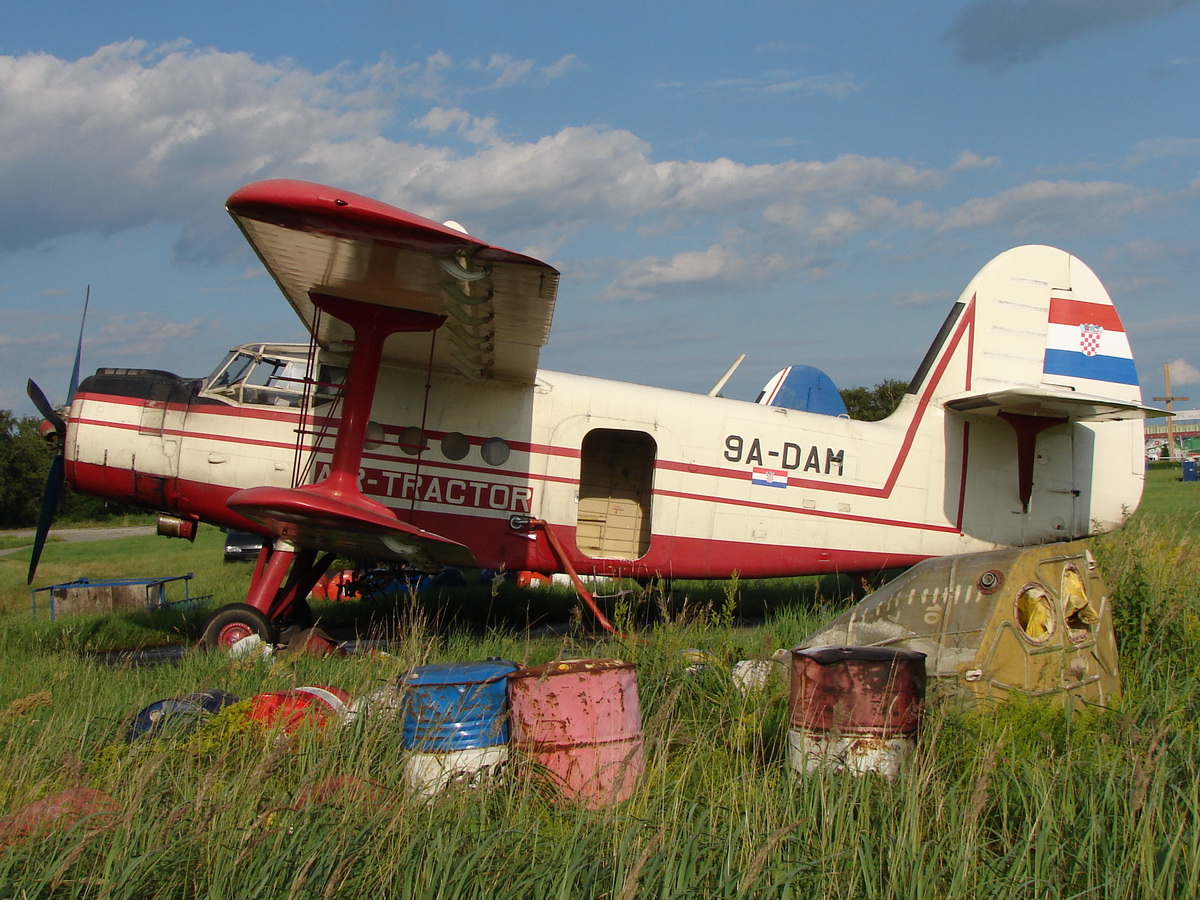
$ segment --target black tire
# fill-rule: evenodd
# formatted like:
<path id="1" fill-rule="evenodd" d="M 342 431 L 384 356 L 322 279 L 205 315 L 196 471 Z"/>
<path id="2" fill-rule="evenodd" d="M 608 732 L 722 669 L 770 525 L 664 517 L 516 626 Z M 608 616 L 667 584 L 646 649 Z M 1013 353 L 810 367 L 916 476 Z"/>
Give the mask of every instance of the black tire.
<path id="1" fill-rule="evenodd" d="M 266 644 L 275 644 L 278 640 L 278 631 L 274 624 L 262 613 L 257 609 L 244 603 L 234 603 L 222 607 L 215 611 L 206 623 L 199 645 L 204 649 L 227 651 L 239 640 L 256 633 Z"/>

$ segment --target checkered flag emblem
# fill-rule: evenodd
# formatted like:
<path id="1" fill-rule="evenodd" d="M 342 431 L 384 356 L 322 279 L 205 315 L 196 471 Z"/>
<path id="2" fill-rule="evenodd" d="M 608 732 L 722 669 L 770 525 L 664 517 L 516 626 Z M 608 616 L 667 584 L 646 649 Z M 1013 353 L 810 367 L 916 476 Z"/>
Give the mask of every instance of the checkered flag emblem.
<path id="1" fill-rule="evenodd" d="M 1103 326 L 1088 324 L 1080 324 L 1080 345 L 1083 353 L 1089 357 L 1094 356 L 1098 353 L 1103 332 Z"/>

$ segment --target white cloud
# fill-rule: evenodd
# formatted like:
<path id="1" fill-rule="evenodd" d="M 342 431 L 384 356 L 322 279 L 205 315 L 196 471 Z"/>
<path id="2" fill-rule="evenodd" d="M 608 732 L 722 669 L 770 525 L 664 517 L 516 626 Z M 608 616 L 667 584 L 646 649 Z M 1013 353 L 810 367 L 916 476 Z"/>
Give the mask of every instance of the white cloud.
<path id="1" fill-rule="evenodd" d="M 82 232 L 109 234 L 154 220 L 187 220 L 202 202 L 205 210 L 234 187 L 292 160 L 289 156 L 313 140 L 342 141 L 379 128 L 388 115 L 370 82 L 349 87 L 345 75 L 313 75 L 295 68 L 257 63 L 245 54 L 149 47 L 134 41 L 106 47 L 76 62 L 66 62 L 44 54 L 0 58 L 0 203 L 5 209 L 23 209 L 22 216 L 6 216 L 0 224 L 0 249 L 34 245 L 62 234 Z"/>
<path id="2" fill-rule="evenodd" d="M 785 274 L 805 267 L 811 259 L 781 254 L 752 256 L 740 255 L 727 246 L 713 245 L 705 250 L 681 252 L 666 259 L 650 257 L 617 266 L 617 273 L 611 284 L 596 297 L 601 301 L 647 301 L 668 294 L 708 292 L 715 288 L 726 289 L 731 283 L 747 289 L 773 281 Z"/>
<path id="3" fill-rule="evenodd" d="M 1167 364 L 1173 386 L 1184 385 L 1200 384 L 1200 370 L 1183 359 L 1174 359 Z"/>
<path id="4" fill-rule="evenodd" d="M 538 67 L 535 60 L 525 59 L 517 59 L 508 54 L 498 53 L 492 55 L 486 63 L 472 62 L 469 67 L 476 70 L 485 72 L 495 78 L 485 89 L 502 89 L 529 83 L 545 84 L 560 78 L 576 64 L 576 57 L 572 54 L 565 55 L 551 65 Z"/>
<path id="5" fill-rule="evenodd" d="M 1000 226 L 1020 233 L 1045 224 L 1071 230 L 1102 225 L 1144 210 L 1154 198 L 1117 182 L 1036 181 L 942 212 L 931 201 L 948 182 L 947 172 L 886 158 L 847 153 L 829 160 L 792 160 L 754 166 L 731 160 L 660 159 L 639 135 L 601 126 L 569 126 L 527 141 L 505 135 L 496 116 L 473 113 L 465 97 L 488 87 L 550 79 L 577 64 L 568 56 L 546 67 L 499 54 L 473 68 L 439 52 L 406 66 L 385 59 L 357 70 L 346 67 L 314 75 L 289 62 L 262 63 L 246 55 L 172 45 L 157 48 L 133 41 L 109 46 L 73 63 L 42 54 L 0 59 L 0 207 L 24 211 L 0 222 L 0 251 L 33 246 L 74 233 L 107 234 L 165 222 L 180 228 L 177 255 L 199 262 L 245 251 L 220 210 L 219 200 L 241 184 L 264 177 L 294 177 L 337 184 L 438 219 L 459 218 L 476 234 L 533 245 L 548 253 L 585 229 L 667 236 L 688 230 L 692 246 L 728 247 L 727 232 L 740 229 L 739 253 L 760 260 L 751 270 L 770 274 L 787 268 L 761 265 L 784 239 L 788 248 L 836 244 L 874 230 L 919 232 Z M 669 280 L 662 265 L 628 275 L 613 294 L 642 297 Z M 996 165 L 998 160 L 964 151 L 952 171 Z M 490 79 L 484 87 L 455 85 L 482 73 Z"/>
<path id="6" fill-rule="evenodd" d="M 1000 165 L 1000 158 L 995 156 L 981 157 L 969 151 L 963 151 L 955 162 L 951 165 L 950 172 L 960 172 L 995 167 Z"/>
<path id="7" fill-rule="evenodd" d="M 1093 229 L 1114 226 L 1122 217 L 1147 209 L 1150 201 L 1148 197 L 1131 186 L 1109 181 L 1078 182 L 1041 180 L 1030 182 L 989 197 L 973 199 L 946 213 L 941 222 L 941 231 L 999 225 L 1006 225 L 1019 234 L 1027 233 L 1036 228 L 1054 227 L 1060 230 L 1082 228 Z"/>
<path id="8" fill-rule="evenodd" d="M 499 143 L 500 139 L 497 130 L 497 121 L 493 116 L 481 117 L 475 116 L 460 108 L 446 108 L 438 106 L 430 110 L 424 115 L 412 121 L 413 126 L 435 136 L 439 136 L 453 130 L 471 143 L 489 145 Z"/>
<path id="9" fill-rule="evenodd" d="M 1126 167 L 1132 167 L 1143 164 L 1149 161 L 1168 158 L 1189 157 L 1200 156 L 1200 138 L 1162 137 L 1138 142 L 1134 147 L 1133 152 L 1125 161 Z"/>
<path id="10" fill-rule="evenodd" d="M 723 79 L 697 84 L 676 81 L 656 83 L 655 87 L 665 90 L 681 90 L 712 94 L 745 93 L 780 95 L 788 94 L 806 97 L 819 97 L 826 96 L 841 100 L 859 91 L 861 87 L 852 77 L 841 75 L 821 75 L 799 76 L 792 73 L 773 72 L 761 77 L 740 77 Z"/>
<path id="11" fill-rule="evenodd" d="M 844 76 L 808 76 L 769 83 L 759 86 L 763 92 L 771 94 L 798 94 L 804 96 L 818 96 L 825 95 L 840 99 L 844 99 L 860 90 L 860 86 L 852 79 Z"/>

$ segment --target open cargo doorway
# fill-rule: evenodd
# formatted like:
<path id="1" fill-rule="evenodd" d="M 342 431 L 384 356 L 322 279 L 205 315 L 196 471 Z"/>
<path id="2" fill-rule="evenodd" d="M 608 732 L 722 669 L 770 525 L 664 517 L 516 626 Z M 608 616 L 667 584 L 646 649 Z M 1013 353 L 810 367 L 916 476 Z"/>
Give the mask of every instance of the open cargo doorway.
<path id="1" fill-rule="evenodd" d="M 647 553 L 651 538 L 651 502 L 657 442 L 644 432 L 597 428 L 586 435 L 582 444 L 576 541 L 579 551 L 590 557 L 629 560 L 639 559 Z"/>

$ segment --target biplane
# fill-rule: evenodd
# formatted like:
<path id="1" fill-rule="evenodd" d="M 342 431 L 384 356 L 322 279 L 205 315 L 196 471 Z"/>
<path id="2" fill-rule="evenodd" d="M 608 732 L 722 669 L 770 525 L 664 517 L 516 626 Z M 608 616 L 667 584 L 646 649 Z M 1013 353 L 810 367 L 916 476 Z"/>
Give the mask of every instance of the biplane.
<path id="1" fill-rule="evenodd" d="M 939 556 L 1073 539 L 1114 528 L 1138 505 L 1143 484 L 1142 403 L 1133 356 L 1116 308 L 1093 271 L 1070 254 L 1047 246 L 1024 246 L 1002 253 L 983 268 L 949 310 L 896 412 L 879 423 L 850 420 L 827 376 L 801 366 L 785 368 L 753 402 L 541 370 L 538 355 L 549 336 L 560 273 L 542 261 L 486 243 L 454 223 L 441 224 L 350 192 L 289 179 L 247 185 L 228 198 L 228 211 L 310 334 L 308 344 L 247 344 L 234 348 L 207 378 L 183 378 L 165 371 L 103 368 L 81 382 L 61 416 L 31 382 L 30 392 L 61 441 L 52 480 L 65 478 L 75 490 L 159 510 L 161 533 L 192 538 L 199 522 L 266 535 L 245 601 L 217 609 L 206 626 L 205 643 L 225 646 L 253 632 L 270 641 L 289 623 L 308 622 L 308 592 L 337 555 L 432 570 L 448 565 L 651 579 L 749 577 L 876 571 Z M 46 536 L 40 527 L 29 579 Z"/>

